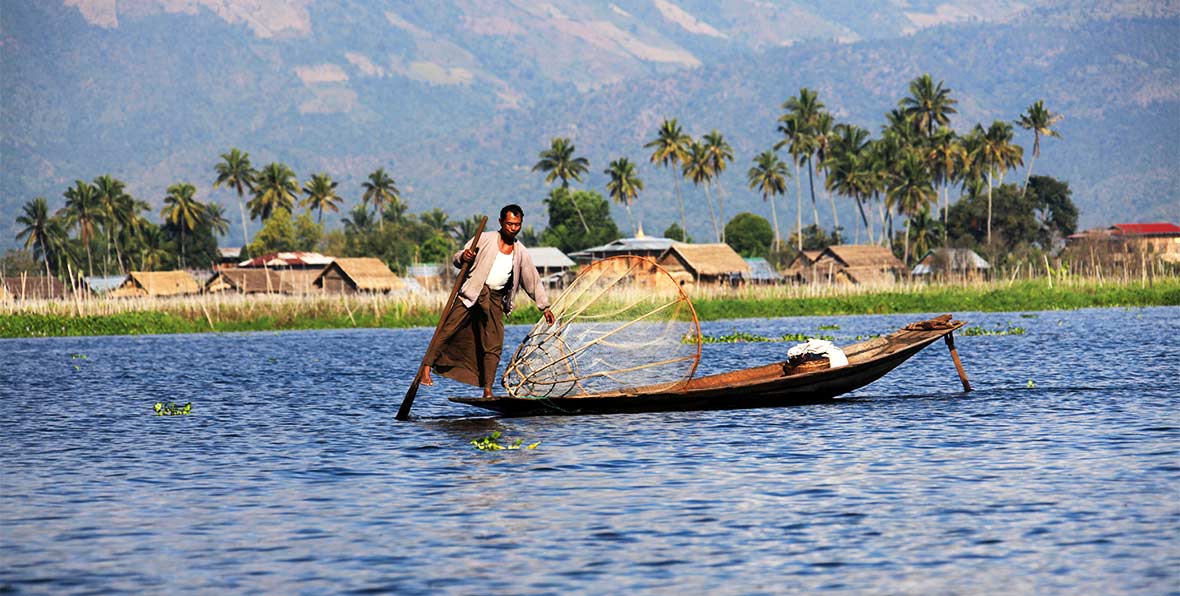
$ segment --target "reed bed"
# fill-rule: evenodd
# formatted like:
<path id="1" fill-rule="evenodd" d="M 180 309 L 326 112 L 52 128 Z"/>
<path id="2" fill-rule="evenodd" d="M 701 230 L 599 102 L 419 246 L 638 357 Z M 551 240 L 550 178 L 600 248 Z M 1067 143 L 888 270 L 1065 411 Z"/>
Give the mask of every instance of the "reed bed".
<path id="1" fill-rule="evenodd" d="M 447 296 L 445 292 L 405 293 L 384 294 L 316 294 L 292 295 L 219 293 L 174 297 L 109 298 L 80 296 L 61 300 L 28 300 L 8 298 L 0 300 L 0 337 L 175 333 L 366 327 L 400 328 L 435 325 Z M 700 320 L 815 315 L 1044 310 L 1094 307 L 1180 305 L 1180 276 L 1082 276 L 1060 269 L 1035 278 L 1009 274 L 991 280 L 963 279 L 938 283 L 910 282 L 879 285 L 828 284 L 724 287 L 702 286 L 687 290 Z M 509 323 L 533 324 L 540 314 L 528 298 L 520 295 Z M 643 297 L 613 294 L 612 299 L 629 302 Z"/>

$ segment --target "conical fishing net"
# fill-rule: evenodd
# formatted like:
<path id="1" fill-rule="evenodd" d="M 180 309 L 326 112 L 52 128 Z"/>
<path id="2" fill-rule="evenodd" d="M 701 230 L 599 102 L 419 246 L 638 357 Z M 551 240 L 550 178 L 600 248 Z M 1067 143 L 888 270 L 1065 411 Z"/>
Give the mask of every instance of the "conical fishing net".
<path id="1" fill-rule="evenodd" d="M 699 325 L 694 309 L 678 283 L 650 258 L 627 256 L 600 260 L 586 267 L 550 307 L 557 321 L 551 326 L 542 319 L 532 328 L 507 365 L 501 381 L 510 396 L 525 398 L 549 398 L 608 393 L 643 394 L 670 390 L 690 380 L 699 362 L 701 339 Z"/>

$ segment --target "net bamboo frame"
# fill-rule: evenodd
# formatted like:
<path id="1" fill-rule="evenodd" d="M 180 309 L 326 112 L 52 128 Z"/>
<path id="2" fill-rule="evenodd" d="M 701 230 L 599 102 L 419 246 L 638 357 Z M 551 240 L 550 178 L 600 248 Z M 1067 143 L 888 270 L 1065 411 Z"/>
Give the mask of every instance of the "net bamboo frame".
<path id="1" fill-rule="evenodd" d="M 584 268 L 550 307 L 556 322 L 551 326 L 543 319 L 535 324 L 507 364 L 500 382 L 511 397 L 537 399 L 620 392 L 638 395 L 671 390 L 690 381 L 699 363 L 702 341 L 698 318 L 690 300 L 676 280 L 653 260 L 645 257 L 623 256 L 600 260 Z"/>

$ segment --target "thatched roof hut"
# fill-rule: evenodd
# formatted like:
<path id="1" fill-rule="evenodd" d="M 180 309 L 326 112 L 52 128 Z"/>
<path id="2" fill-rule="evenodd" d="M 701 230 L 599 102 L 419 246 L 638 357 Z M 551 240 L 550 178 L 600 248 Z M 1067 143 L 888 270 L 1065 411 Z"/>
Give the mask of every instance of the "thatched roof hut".
<path id="1" fill-rule="evenodd" d="M 248 294 L 255 293 L 264 293 L 303 294 L 317 290 L 312 284 L 322 271 L 301 269 L 284 269 L 232 268 L 219 271 L 205 283 L 204 291 L 209 292 L 231 291 Z"/>
<path id="2" fill-rule="evenodd" d="M 362 258 L 337 258 L 330 264 L 315 278 L 313 285 L 327 292 L 340 293 L 373 292 L 384 292 L 403 289 L 406 285 L 380 259 L 368 257 Z"/>
<path id="3" fill-rule="evenodd" d="M 26 300 L 41 299 L 58 299 L 66 297 L 69 289 L 66 285 L 55 277 L 25 275 L 0 278 L 0 299 Z"/>
<path id="4" fill-rule="evenodd" d="M 750 276 L 750 268 L 744 259 L 728 245 L 723 243 L 709 244 L 685 244 L 677 243 L 669 246 L 656 262 L 682 282 L 694 281 L 698 283 L 735 283 Z"/>
<path id="5" fill-rule="evenodd" d="M 784 271 L 784 277 L 792 280 L 798 283 L 810 283 L 815 277 L 815 263 L 823 252 L 822 250 L 803 250 L 790 262 Z"/>
<path id="6" fill-rule="evenodd" d="M 148 296 L 159 297 L 200 293 L 200 287 L 197 281 L 186 271 L 142 272 L 133 271 L 129 273 L 127 277 L 120 286 L 108 294 L 113 297 Z"/>
<path id="7" fill-rule="evenodd" d="M 877 245 L 836 245 L 826 248 L 816 261 L 813 268 L 816 274 L 814 281 L 829 281 L 859 284 L 886 284 L 894 282 L 906 273 L 905 267 L 889 248 Z"/>

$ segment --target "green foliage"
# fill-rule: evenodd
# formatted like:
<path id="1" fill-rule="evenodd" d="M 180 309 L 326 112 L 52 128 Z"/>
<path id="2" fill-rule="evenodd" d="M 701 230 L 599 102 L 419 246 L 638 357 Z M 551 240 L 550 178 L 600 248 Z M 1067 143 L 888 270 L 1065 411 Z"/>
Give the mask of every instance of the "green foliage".
<path id="1" fill-rule="evenodd" d="M 436 233 L 430 237 L 422 244 L 419 256 L 422 262 L 437 263 L 449 263 L 453 254 L 457 249 L 453 240 L 449 237 L 441 233 Z"/>
<path id="2" fill-rule="evenodd" d="M 664 230 L 663 237 L 682 242 L 693 243 L 692 237 L 687 235 L 678 223 L 673 222 L 669 227 Z"/>
<path id="3" fill-rule="evenodd" d="M 823 250 L 835 243 L 834 235 L 840 231 L 837 230 L 831 235 L 824 229 L 812 224 L 803 228 L 803 250 Z M 797 247 L 799 235 L 796 233 L 791 233 L 788 245 Z M 791 253 L 792 258 L 797 253 Z"/>
<path id="4" fill-rule="evenodd" d="M 154 410 L 157 416 L 164 416 L 187 415 L 191 413 L 192 406 L 191 402 L 184 404 L 182 407 L 172 402 L 156 402 L 154 405 Z"/>
<path id="5" fill-rule="evenodd" d="M 538 448 L 540 441 L 522 447 L 523 443 L 523 439 L 517 439 L 511 443 L 505 445 L 498 442 L 501 436 L 500 431 L 493 431 L 490 435 L 473 440 L 469 443 L 479 450 L 488 451 L 528 449 L 529 450 Z"/>
<path id="6" fill-rule="evenodd" d="M 836 339 L 832 336 L 797 333 L 791 333 L 785 334 L 779 337 L 769 337 L 743 332 L 736 331 L 730 334 L 718 336 L 701 336 L 702 343 L 709 344 L 736 343 L 754 343 L 800 341 L 806 341 L 809 339 L 820 339 L 830 341 Z M 684 341 L 694 341 L 690 337 Z"/>
<path id="7" fill-rule="evenodd" d="M 44 267 L 34 259 L 33 255 L 30 251 L 17 249 L 7 249 L 0 261 L 0 276 L 11 277 L 23 274 L 34 275 L 45 275 Z"/>
<path id="8" fill-rule="evenodd" d="M 308 212 L 304 212 L 295 219 L 293 226 L 294 242 L 295 250 L 302 251 L 313 251 L 317 250 L 323 237 L 324 231 L 323 226 L 313 219 Z"/>
<path id="9" fill-rule="evenodd" d="M 544 245 L 557 247 L 563 252 L 568 253 L 607 243 L 620 237 L 618 229 L 610 214 L 609 202 L 595 191 L 575 190 L 559 187 L 552 190 L 545 202 L 548 208 L 549 224 L 542 234 L 541 240 Z M 589 232 L 582 225 L 578 210 L 584 218 Z"/>
<path id="10" fill-rule="evenodd" d="M 297 250 L 298 243 L 295 227 L 292 220 L 290 211 L 282 207 L 277 207 L 271 211 L 262 228 L 255 236 L 248 248 L 250 254 L 261 256 L 270 253 Z"/>
<path id="11" fill-rule="evenodd" d="M 980 326 L 967 327 L 962 330 L 962 336 L 980 336 L 1003 335 L 1023 335 L 1027 332 L 1024 328 L 1010 325 L 1005 327 L 998 324 L 995 328 L 991 329 Z"/>
<path id="12" fill-rule="evenodd" d="M 774 233 L 770 223 L 763 217 L 747 212 L 738 214 L 726 224 L 724 234 L 726 241 L 733 249 L 744 257 L 767 257 L 774 237 Z"/>

